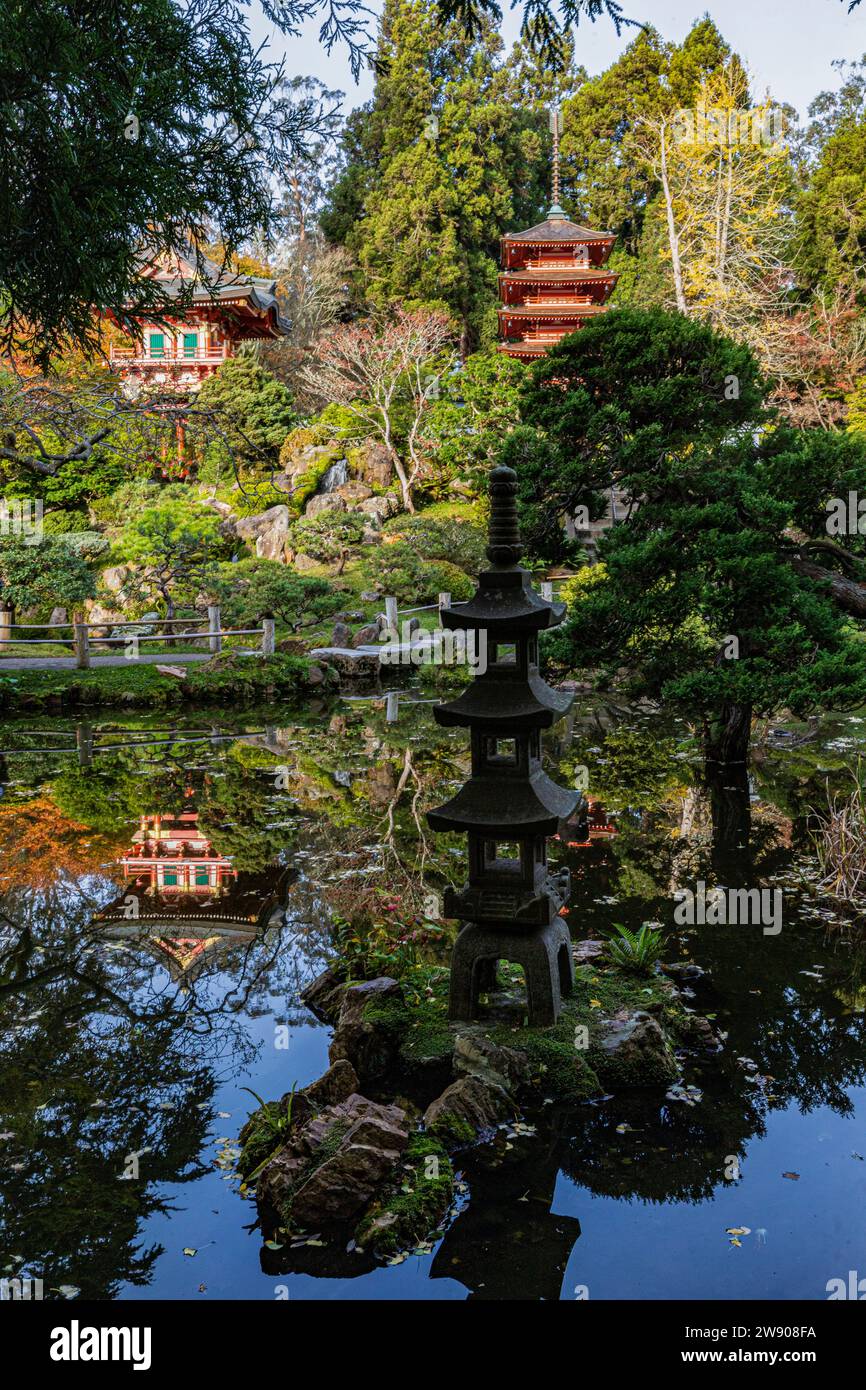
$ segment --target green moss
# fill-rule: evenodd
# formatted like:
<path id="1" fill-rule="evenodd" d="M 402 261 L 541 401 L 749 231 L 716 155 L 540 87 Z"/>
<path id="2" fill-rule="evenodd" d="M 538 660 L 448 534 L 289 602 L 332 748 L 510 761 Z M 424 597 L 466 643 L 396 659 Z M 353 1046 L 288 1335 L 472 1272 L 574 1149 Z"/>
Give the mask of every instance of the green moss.
<path id="1" fill-rule="evenodd" d="M 287 499 L 290 510 L 295 516 L 299 516 L 308 500 L 316 493 L 320 483 L 335 460 L 343 456 L 338 446 L 331 453 L 324 455 L 313 463 L 303 473 L 296 475 L 293 479 L 291 496 Z"/>
<path id="2" fill-rule="evenodd" d="M 450 1111 L 442 1111 L 430 1126 L 428 1132 L 451 1147 L 465 1146 L 474 1143 L 478 1137 L 475 1129 L 466 1119 Z"/>
<path id="3" fill-rule="evenodd" d="M 245 1180 L 282 1145 L 285 1137 L 276 1132 L 274 1124 L 280 1113 L 280 1102 L 271 1102 L 252 1113 L 240 1133 L 239 1138 L 242 1148 L 237 1163 L 237 1169 Z"/>
<path id="4" fill-rule="evenodd" d="M 447 1019 L 448 974 L 446 970 L 420 967 L 402 980 L 407 1001 L 391 1000 L 368 1003 L 363 1015 L 365 1021 L 380 1027 L 397 1039 L 401 1061 L 410 1070 L 424 1064 L 448 1060 L 453 1050 L 453 1031 Z"/>
<path id="5" fill-rule="evenodd" d="M 357 1228 L 355 1236 L 358 1246 L 382 1256 L 388 1256 L 413 1246 L 431 1236 L 447 1214 L 453 1197 L 454 1183 L 453 1167 L 442 1144 L 430 1133 L 417 1133 L 411 1139 L 404 1155 L 399 1183 L 394 1183 L 382 1198 L 370 1207 Z"/>

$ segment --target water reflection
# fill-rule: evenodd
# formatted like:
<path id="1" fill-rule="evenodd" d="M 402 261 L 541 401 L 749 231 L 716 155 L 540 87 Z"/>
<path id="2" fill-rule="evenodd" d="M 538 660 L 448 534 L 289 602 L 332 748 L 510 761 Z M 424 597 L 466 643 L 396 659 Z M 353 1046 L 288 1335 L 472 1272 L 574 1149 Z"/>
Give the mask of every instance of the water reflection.
<path id="1" fill-rule="evenodd" d="M 863 1113 L 866 954 L 857 923 L 815 894 L 808 816 L 853 757 L 843 720 L 809 743 L 760 747 L 750 773 L 705 776 L 694 769 L 688 729 L 655 717 L 596 709 L 575 718 L 556 748 L 559 781 L 587 769 L 589 821 L 557 846 L 574 880 L 570 924 L 575 938 L 656 919 L 668 932 L 666 959 L 698 966 L 689 1004 L 728 1036 L 723 1055 L 684 1051 L 685 1078 L 704 1094 L 694 1107 L 645 1091 L 568 1109 L 542 1107 L 534 1136 L 465 1155 L 469 1197 L 433 1255 L 387 1269 L 356 1253 L 304 1248 L 285 1255 L 244 1234 L 255 1215 L 229 1180 L 218 1145 L 243 1122 L 241 1084 L 271 1096 L 312 1079 L 323 1066 L 326 1037 L 297 1001 L 300 989 L 325 962 L 334 916 L 410 929 L 461 868 L 459 842 L 425 835 L 423 812 L 464 780 L 463 751 L 418 707 L 393 724 L 373 702 L 196 728 L 135 719 L 109 725 L 15 726 L 4 734 L 0 807 L 0 1189 L 3 1267 L 101 1299 L 143 1291 L 193 1297 L 197 1286 L 165 1235 L 215 1213 L 223 1296 L 271 1296 L 273 1282 L 288 1278 L 294 1296 L 312 1296 L 322 1278 L 343 1295 L 407 1296 L 423 1278 L 426 1297 L 555 1298 L 608 1269 L 598 1235 L 620 1245 L 619 1292 L 647 1254 L 634 1203 L 665 1209 L 671 1251 L 640 1296 L 712 1296 L 724 1282 L 711 1264 L 686 1274 L 676 1255 L 724 1230 L 723 1207 L 742 1198 L 772 1211 L 778 1230 L 810 1229 L 811 1253 L 787 1265 L 795 1282 L 766 1288 L 816 1297 L 846 1253 L 848 1214 L 861 1195 L 865 1140 L 844 1128 Z M 677 927 L 672 893 L 700 878 L 733 886 L 779 885 L 785 896 L 784 930 L 772 938 L 756 927 Z M 833 1181 L 808 1187 L 820 1131 Z M 749 1178 L 767 1154 L 766 1176 Z"/>

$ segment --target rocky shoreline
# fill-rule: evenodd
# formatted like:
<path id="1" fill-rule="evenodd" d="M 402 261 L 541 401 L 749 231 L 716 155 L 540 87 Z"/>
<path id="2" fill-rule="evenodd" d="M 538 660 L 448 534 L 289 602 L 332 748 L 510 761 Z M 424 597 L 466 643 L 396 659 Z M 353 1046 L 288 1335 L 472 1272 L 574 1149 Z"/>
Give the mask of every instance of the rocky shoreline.
<path id="1" fill-rule="evenodd" d="M 460 1154 L 490 1142 L 504 1126 L 522 1128 L 544 1106 L 581 1104 L 608 1093 L 650 1087 L 665 1089 L 671 1100 L 689 1100 L 689 1088 L 681 1085 L 684 1062 L 720 1052 L 724 1041 L 710 1022 L 687 1005 L 694 966 L 673 965 L 639 976 L 614 965 L 602 941 L 575 943 L 576 987 L 556 1025 L 545 1029 L 524 1027 L 519 972 L 503 967 L 484 1022 L 454 1025 L 447 1020 L 447 969 L 419 966 L 405 979 L 342 980 L 336 964 L 316 978 L 301 997 L 313 1014 L 333 1027 L 329 1070 L 318 1080 L 254 1111 L 241 1132 L 238 1167 L 245 1192 L 254 1189 L 266 1250 L 280 1252 L 280 1267 L 297 1267 L 308 1245 L 366 1261 L 402 1259 L 405 1251 L 429 1244 L 445 1227 L 462 1195 L 459 1171 Z"/>

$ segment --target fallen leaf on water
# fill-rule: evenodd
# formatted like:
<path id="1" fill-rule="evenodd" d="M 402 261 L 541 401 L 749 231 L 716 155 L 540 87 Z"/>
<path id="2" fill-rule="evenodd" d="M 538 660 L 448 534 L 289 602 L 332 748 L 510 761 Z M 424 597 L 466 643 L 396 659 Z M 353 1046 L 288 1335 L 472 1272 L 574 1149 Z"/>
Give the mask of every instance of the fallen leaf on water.
<path id="1" fill-rule="evenodd" d="M 800 1174 L 796 1172 L 783 1172 L 782 1175 L 783 1178 L 793 1180 L 799 1180 Z"/>
<path id="2" fill-rule="evenodd" d="M 198 1292 L 202 1293 L 206 1292 L 207 1286 L 203 1283 L 198 1286 Z"/>
<path id="3" fill-rule="evenodd" d="M 197 1249 L 189 1247 L 184 1247 L 182 1252 L 184 1256 L 191 1257 L 197 1255 Z"/>
<path id="4" fill-rule="evenodd" d="M 266 1248 L 277 1251 L 284 1248 L 283 1244 L 276 1242 L 272 1240 L 264 1241 Z"/>
<path id="5" fill-rule="evenodd" d="M 726 1233 L 733 1236 L 747 1235 L 751 1233 L 751 1229 L 747 1227 L 743 1226 L 742 1227 L 726 1228 Z"/>
<path id="6" fill-rule="evenodd" d="M 729 1244 L 738 1248 L 742 1248 L 742 1242 L 738 1239 L 736 1237 L 732 1237 Z"/>

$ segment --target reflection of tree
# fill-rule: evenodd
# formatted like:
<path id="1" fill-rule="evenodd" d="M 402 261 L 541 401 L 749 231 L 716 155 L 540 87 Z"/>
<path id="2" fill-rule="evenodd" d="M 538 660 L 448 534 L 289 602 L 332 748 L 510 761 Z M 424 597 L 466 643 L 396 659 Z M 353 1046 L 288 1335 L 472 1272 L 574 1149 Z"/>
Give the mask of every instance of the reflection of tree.
<path id="1" fill-rule="evenodd" d="M 95 871 L 118 845 L 117 839 L 89 833 L 87 826 L 64 815 L 48 795 L 40 795 L 28 801 L 11 802 L 0 807 L 0 888 L 7 892 L 10 888 L 43 888 L 61 876 L 74 880 Z"/>
<path id="2" fill-rule="evenodd" d="M 295 997 L 298 963 L 288 929 L 266 929 L 231 954 L 205 963 L 191 978 L 177 981 L 154 965 L 144 923 L 139 937 L 113 949 L 93 915 L 117 894 L 117 885 L 91 872 L 78 883 L 64 873 L 45 890 L 21 888 L 0 898 L 0 1129 L 14 1137 L 4 1140 L 0 1190 L 5 1265 L 13 1253 L 25 1255 L 28 1271 L 43 1278 L 46 1288 L 72 1283 L 90 1298 L 112 1298 L 120 1283 L 146 1284 L 159 1251 L 136 1246 L 140 1222 L 167 1208 L 158 1185 L 190 1182 L 206 1171 L 199 1159 L 210 1121 L 215 1069 L 235 1071 L 252 1063 L 258 1049 L 246 1032 L 244 1017 L 269 1010 L 270 995 Z M 120 1180 L 129 1155 L 142 1151 L 138 1179 Z"/>
<path id="3" fill-rule="evenodd" d="M 198 806 L 198 824 L 218 851 L 230 856 L 236 868 L 255 872 L 274 862 L 291 847 L 296 837 L 297 825 L 286 822 L 287 813 L 293 815 L 295 810 L 284 793 L 280 794 L 265 770 L 249 769 L 229 753 L 223 765 L 223 771 L 207 777 Z"/>

